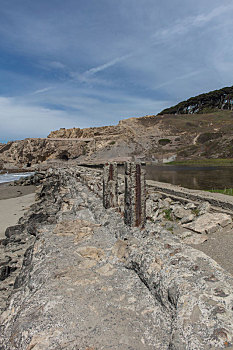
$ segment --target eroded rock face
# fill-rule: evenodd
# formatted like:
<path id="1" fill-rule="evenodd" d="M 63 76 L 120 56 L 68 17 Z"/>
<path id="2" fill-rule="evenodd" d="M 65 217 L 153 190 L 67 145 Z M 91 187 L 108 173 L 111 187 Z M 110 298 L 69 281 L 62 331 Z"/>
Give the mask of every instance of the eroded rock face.
<path id="1" fill-rule="evenodd" d="M 81 141 L 74 142 L 69 140 L 65 142 L 58 140 L 56 141 L 48 139 L 26 139 L 21 141 L 9 142 L 9 148 L 4 148 L 2 153 L 0 149 L 0 164 L 7 169 L 15 166 L 19 168 L 23 166 L 29 168 L 34 165 L 45 161 L 53 159 L 68 160 L 68 159 L 78 157 L 85 153 L 86 143 Z"/>
<path id="2" fill-rule="evenodd" d="M 182 115 L 148 116 L 137 118 L 131 118 L 120 121 L 118 125 L 80 129 L 81 128 L 63 129 L 52 131 L 47 138 L 27 139 L 21 141 L 9 142 L 6 145 L 0 146 L 0 168 L 6 169 L 24 167 L 30 167 L 43 162 L 55 160 L 61 160 L 66 161 L 72 159 L 77 159 L 81 163 L 104 163 L 107 161 L 116 161 L 120 162 L 136 160 L 142 160 L 153 161 L 161 163 L 173 160 L 177 157 L 180 159 L 209 158 L 232 158 L 232 150 L 233 136 L 231 132 L 231 126 L 232 122 L 227 113 L 224 117 L 221 112 L 221 116 L 211 115 L 202 115 L 201 121 L 197 122 L 197 120 L 191 116 L 187 120 Z M 213 136 L 210 140 L 207 135 L 218 135 L 217 139 Z M 205 137 L 200 137 L 204 129 L 206 130 Z M 216 117 L 219 132 L 216 133 Z"/>
<path id="3" fill-rule="evenodd" d="M 7 308 L 1 316 L 0 348 L 4 350 L 27 350 L 31 349 L 50 350 L 64 347 L 69 350 L 78 349 L 83 350 L 90 349 L 113 348 L 122 350 L 165 349 L 182 350 L 204 350 L 230 348 L 233 344 L 233 298 L 232 293 L 233 279 L 211 259 L 201 252 L 183 244 L 160 224 L 148 223 L 144 230 L 126 227 L 120 214 L 113 209 L 105 210 L 99 197 L 102 180 L 100 173 L 79 167 L 48 171 L 38 194 L 38 201 L 19 223 L 27 227 L 25 234 L 29 234 L 32 239 L 24 257 L 22 268 L 14 284 L 14 292 Z M 152 202 L 162 205 L 160 195 L 154 195 Z M 8 230 L 8 238 L 14 237 L 13 230 Z M 165 200 L 165 207 L 172 205 L 171 200 Z M 14 231 L 18 236 L 19 226 Z"/>

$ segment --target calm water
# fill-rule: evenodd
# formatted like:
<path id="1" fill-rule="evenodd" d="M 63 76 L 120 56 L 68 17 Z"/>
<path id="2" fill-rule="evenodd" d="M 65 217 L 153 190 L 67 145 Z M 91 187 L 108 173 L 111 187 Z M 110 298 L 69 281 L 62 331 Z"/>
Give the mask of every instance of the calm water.
<path id="1" fill-rule="evenodd" d="M 192 189 L 216 189 L 233 188 L 233 167 L 213 167 L 181 166 L 159 166 L 149 165 L 145 167 L 147 176 L 147 179 L 173 184 Z"/>
<path id="2" fill-rule="evenodd" d="M 169 183 L 192 189 L 216 189 L 233 188 L 233 167 L 215 167 L 211 166 L 209 167 L 187 166 L 172 166 L 167 165 L 167 166 L 148 165 L 143 167 L 146 171 L 146 179 L 151 180 L 162 182 Z M 123 167 L 120 167 L 119 171 L 122 175 L 124 172 Z"/>

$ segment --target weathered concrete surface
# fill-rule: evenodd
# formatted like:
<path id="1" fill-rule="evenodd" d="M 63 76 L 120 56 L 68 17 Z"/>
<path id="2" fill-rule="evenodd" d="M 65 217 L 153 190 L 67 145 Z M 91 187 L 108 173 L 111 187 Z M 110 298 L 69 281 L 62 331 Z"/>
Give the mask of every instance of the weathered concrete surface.
<path id="1" fill-rule="evenodd" d="M 61 207 L 53 217 L 53 223 L 49 225 L 37 225 L 37 238 L 31 248 L 27 252 L 22 273 L 16 281 L 14 294 L 9 307 L 2 315 L 1 320 L 2 325 L 0 339 L 1 349 L 56 349 L 60 348 L 71 349 L 152 349 L 156 348 L 167 349 L 169 341 L 167 334 L 169 330 L 170 319 L 169 315 L 164 315 L 162 306 L 153 297 L 147 288 L 133 271 L 125 268 L 123 262 L 126 249 L 125 241 L 116 239 L 115 235 L 125 230 L 122 218 L 110 210 L 108 214 L 102 207 L 102 203 L 84 186 L 74 178 L 70 182 L 62 185 L 57 195 L 52 187 L 48 197 L 53 193 L 56 202 Z M 47 198 L 49 206 L 51 198 Z"/>
<path id="2" fill-rule="evenodd" d="M 169 349 L 181 350 L 184 349 L 218 349 L 232 346 L 233 328 L 232 318 L 233 314 L 232 308 L 233 298 L 232 291 L 233 279 L 228 275 L 218 266 L 216 262 L 200 252 L 182 244 L 156 230 L 151 236 L 143 240 L 139 239 L 138 244 L 131 249 L 129 255 L 129 267 L 133 268 L 148 287 L 155 299 L 159 300 L 165 311 L 171 314 L 172 322 Z"/>
<path id="3" fill-rule="evenodd" d="M 103 174 L 103 205 L 106 209 L 119 206 L 118 205 L 118 178 L 117 163 L 108 163 L 104 165 Z"/>
<path id="4" fill-rule="evenodd" d="M 141 168 L 141 163 L 131 163 L 127 162 L 125 165 L 125 182 L 124 205 L 124 221 L 126 225 L 133 227 L 144 227 L 146 222 L 146 199 L 145 176 L 145 172 Z"/>
<path id="5" fill-rule="evenodd" d="M 15 291 L 8 307 L 1 317 L 0 349 L 6 350 L 71 349 L 87 350 L 94 349 L 150 349 L 195 350 L 231 348 L 233 333 L 233 311 L 232 278 L 212 260 L 204 254 L 181 243 L 159 224 L 148 224 L 143 231 L 126 227 L 121 216 L 112 209 L 104 210 L 100 199 L 88 189 L 98 192 L 96 180 L 99 176 L 82 169 L 62 171 L 50 173 L 37 196 L 41 199 L 20 223 L 29 223 L 30 233 L 35 235 L 33 243 L 25 255 L 23 268 L 15 283 Z M 82 184 L 88 181 L 88 187 Z"/>

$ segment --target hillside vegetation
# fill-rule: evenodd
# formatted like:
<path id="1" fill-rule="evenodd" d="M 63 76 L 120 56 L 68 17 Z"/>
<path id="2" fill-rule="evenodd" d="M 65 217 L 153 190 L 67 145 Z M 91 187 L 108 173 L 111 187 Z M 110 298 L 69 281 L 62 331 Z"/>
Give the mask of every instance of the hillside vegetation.
<path id="1" fill-rule="evenodd" d="M 202 113 L 206 113 L 215 111 L 219 109 L 222 110 L 233 110 L 233 86 L 231 87 L 225 87 L 221 89 L 212 91 L 207 93 L 201 94 L 195 97 L 192 97 L 185 101 L 183 101 L 172 107 L 165 109 L 158 114 L 185 114 Z"/>

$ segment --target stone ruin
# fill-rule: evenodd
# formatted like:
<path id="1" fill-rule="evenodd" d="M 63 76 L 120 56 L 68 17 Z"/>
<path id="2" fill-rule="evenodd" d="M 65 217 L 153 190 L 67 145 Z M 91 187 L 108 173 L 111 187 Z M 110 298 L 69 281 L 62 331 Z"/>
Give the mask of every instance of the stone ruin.
<path id="1" fill-rule="evenodd" d="M 146 220 L 146 191 L 145 172 L 141 168 L 141 163 L 135 163 L 125 162 L 125 182 L 124 205 L 124 220 L 125 224 L 131 227 L 144 227 Z M 118 178 L 117 163 L 108 163 L 104 165 L 103 178 L 103 204 L 104 208 L 118 207 Z"/>

